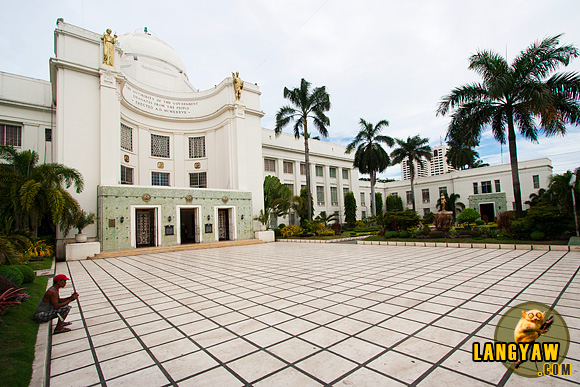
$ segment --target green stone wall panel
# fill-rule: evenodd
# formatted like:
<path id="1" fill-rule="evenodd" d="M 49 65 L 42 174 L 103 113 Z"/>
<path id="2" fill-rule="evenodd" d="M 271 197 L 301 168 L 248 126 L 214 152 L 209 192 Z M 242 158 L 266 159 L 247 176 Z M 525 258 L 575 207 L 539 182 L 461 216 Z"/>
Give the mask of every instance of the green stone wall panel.
<path id="1" fill-rule="evenodd" d="M 475 194 L 469 196 L 469 207 L 479 211 L 479 204 L 484 203 L 489 203 L 493 202 L 495 205 L 495 212 L 496 216 L 500 213 L 508 210 L 507 203 L 506 194 L 503 192 L 499 192 L 497 193 Z"/>
<path id="2" fill-rule="evenodd" d="M 135 215 L 131 213 L 132 206 L 159 206 L 160 210 L 162 234 L 160 246 L 178 245 L 178 226 L 176 223 L 177 205 L 191 205 L 200 206 L 202 222 L 201 229 L 202 242 L 216 242 L 215 233 L 205 233 L 204 227 L 205 223 L 212 223 L 214 232 L 217 225 L 215 217 L 215 207 L 232 206 L 236 208 L 236 217 L 237 240 L 253 239 L 252 210 L 252 196 L 250 192 L 219 190 L 124 186 L 99 186 L 98 191 L 98 228 L 102 251 L 126 249 L 131 249 L 131 217 Z M 174 225 L 174 235 L 165 235 L 164 229 L 165 225 Z M 150 195 L 149 201 L 144 201 L 144 195 Z M 188 195 L 192 197 L 191 201 L 186 200 Z M 207 215 L 211 215 L 210 221 L 207 221 Z M 114 226 L 109 223 L 114 219 Z M 167 220 L 171 215 L 171 221 Z"/>

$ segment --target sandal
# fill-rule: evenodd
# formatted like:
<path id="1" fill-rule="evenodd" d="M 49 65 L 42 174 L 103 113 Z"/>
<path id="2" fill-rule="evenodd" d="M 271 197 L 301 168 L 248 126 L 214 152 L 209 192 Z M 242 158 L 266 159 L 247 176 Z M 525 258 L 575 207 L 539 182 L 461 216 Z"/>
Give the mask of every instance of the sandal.
<path id="1" fill-rule="evenodd" d="M 54 335 L 63 333 L 68 332 L 69 332 L 72 330 L 68 328 L 62 328 L 62 329 L 58 331 L 54 331 L 53 334 Z"/>

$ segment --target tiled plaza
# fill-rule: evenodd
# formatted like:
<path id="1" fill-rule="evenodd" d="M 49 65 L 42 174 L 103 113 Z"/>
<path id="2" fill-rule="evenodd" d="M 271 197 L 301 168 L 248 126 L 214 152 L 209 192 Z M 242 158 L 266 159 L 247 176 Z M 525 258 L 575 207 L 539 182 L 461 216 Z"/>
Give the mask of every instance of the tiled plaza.
<path id="1" fill-rule="evenodd" d="M 56 272 L 69 275 L 71 280 L 60 296 L 68 296 L 73 287 L 81 295 L 68 320 L 73 321 L 72 332 L 52 336 L 49 385 L 58 386 L 251 386 L 449 386 L 572 386 L 580 384 L 580 252 L 478 249 L 332 244 L 269 243 L 265 244 L 58 263 Z M 492 341 L 495 325 L 508 306 L 527 301 L 536 301 L 555 306 L 568 325 L 572 342 L 566 362 L 571 363 L 572 376 L 529 379 L 510 374 L 501 363 L 474 363 L 471 359 L 472 341 Z"/>

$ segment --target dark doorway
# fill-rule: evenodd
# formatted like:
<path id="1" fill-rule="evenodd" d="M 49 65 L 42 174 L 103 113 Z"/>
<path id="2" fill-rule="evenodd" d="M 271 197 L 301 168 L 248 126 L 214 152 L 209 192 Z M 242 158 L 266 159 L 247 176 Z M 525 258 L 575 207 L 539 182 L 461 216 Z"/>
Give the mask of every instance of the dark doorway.
<path id="1" fill-rule="evenodd" d="M 136 247 L 147 247 L 156 246 L 156 228 L 155 209 L 136 209 Z"/>
<path id="2" fill-rule="evenodd" d="M 218 232 L 219 240 L 221 241 L 225 240 L 229 240 L 229 232 L 230 228 L 229 221 L 229 213 L 228 209 L 218 209 Z"/>
<path id="3" fill-rule="evenodd" d="M 199 243 L 199 242 L 196 238 L 197 232 L 196 213 L 196 209 L 180 209 L 181 235 L 181 244 Z"/>
<path id="4" fill-rule="evenodd" d="M 493 222 L 495 219 L 495 212 L 494 207 L 495 207 L 494 203 L 487 203 L 483 204 L 480 204 L 479 206 L 481 217 L 481 219 L 485 221 L 486 223 L 489 222 Z"/>

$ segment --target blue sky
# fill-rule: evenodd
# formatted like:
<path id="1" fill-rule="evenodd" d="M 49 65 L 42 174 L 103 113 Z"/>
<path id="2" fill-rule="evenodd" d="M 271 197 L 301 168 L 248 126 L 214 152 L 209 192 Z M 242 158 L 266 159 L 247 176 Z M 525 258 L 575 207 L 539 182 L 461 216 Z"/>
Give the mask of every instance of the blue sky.
<path id="1" fill-rule="evenodd" d="M 0 71 L 49 80 L 49 59 L 53 54 L 53 33 L 57 18 L 100 34 L 109 27 L 119 35 L 148 28 L 151 33 L 171 45 L 183 59 L 191 83 L 201 90 L 210 89 L 237 70 L 245 81 L 259 84 L 262 93 L 261 107 L 265 114 L 261 126 L 274 129 L 276 110 L 287 103 L 282 96 L 283 87 L 297 87 L 303 77 L 316 86 L 326 85 L 332 100 L 330 141 L 345 144 L 357 134 L 361 117 L 374 123 L 384 118 L 391 123 L 384 134 L 401 138 L 418 134 L 429 139 L 434 146 L 444 137 L 449 118 L 435 116 L 437 103 L 456 86 L 478 80 L 477 75 L 467 69 L 469 56 L 481 49 L 490 49 L 506 55 L 509 60 L 533 41 L 564 32 L 562 42 L 580 46 L 580 2 L 573 0 L 488 0 L 484 2 L 457 0 L 374 1 L 320 0 L 296 0 L 291 3 L 273 0 L 247 0 L 211 2 L 173 1 L 123 1 L 63 0 L 55 2 L 31 0 L 3 4 L 0 16 Z M 580 143 L 580 128 L 572 127 L 565 138 L 541 138 L 538 145 L 522 139 L 518 141 L 520 160 L 550 156 L 556 173 L 580 166 L 576 152 Z M 501 162 L 500 145 L 486 133 L 478 150 L 484 161 L 494 164 Z M 388 168 L 384 177 L 400 178 L 400 166 Z M 580 58 L 572 62 L 566 71 L 580 71 Z M 504 146 L 504 162 L 508 161 L 507 150 Z"/>

